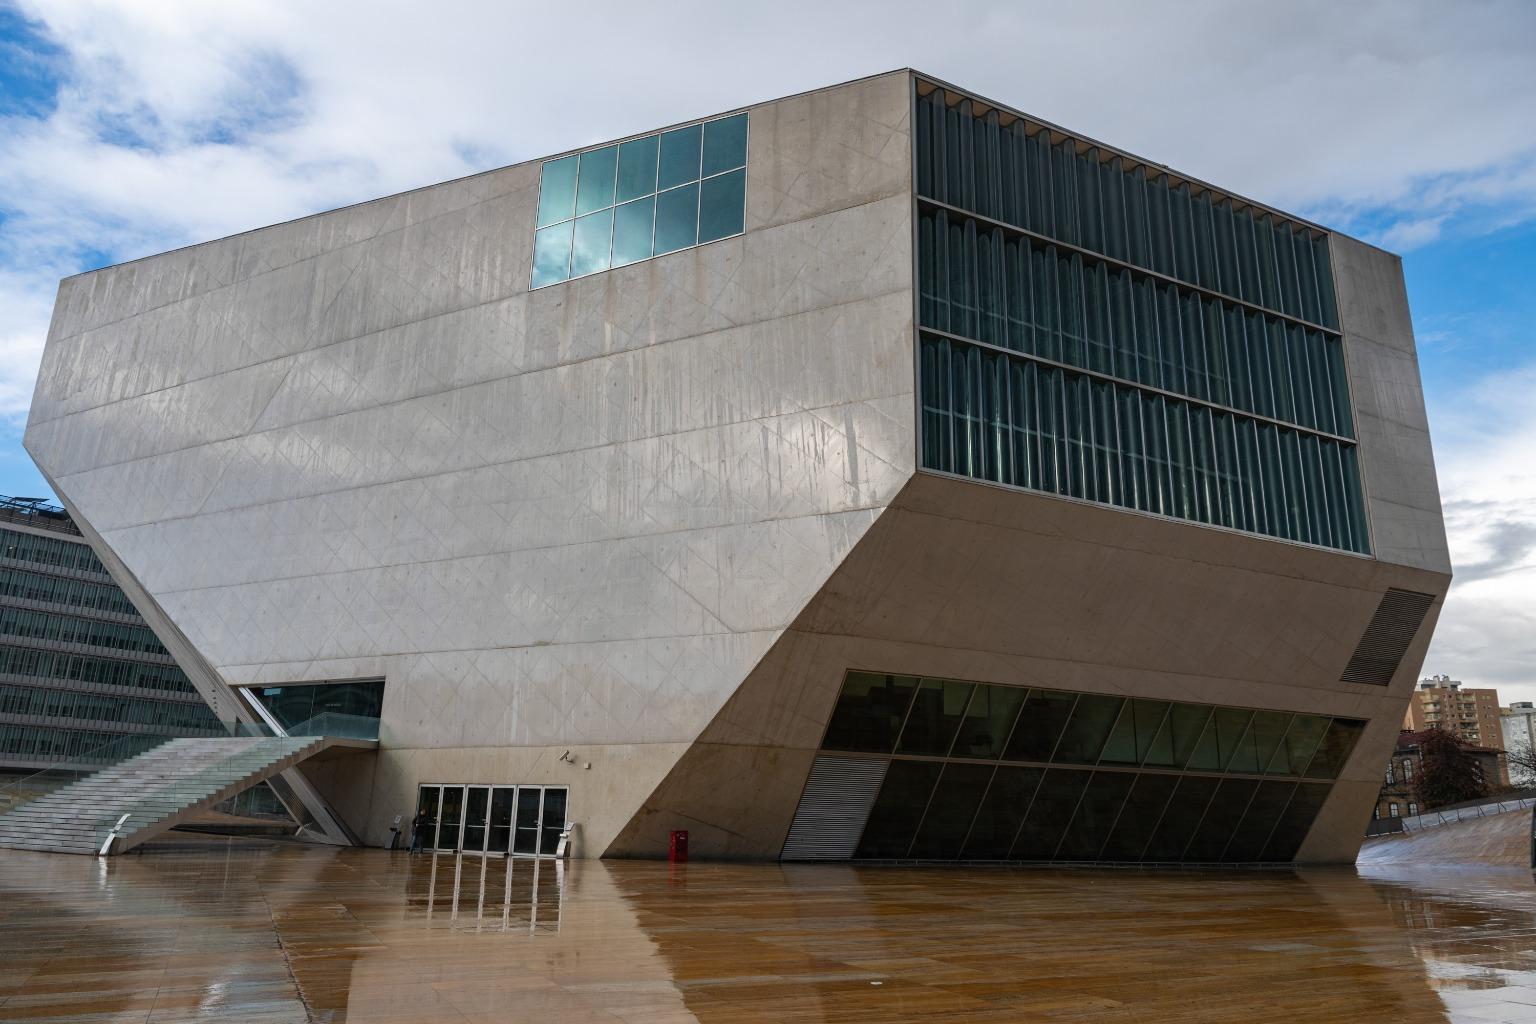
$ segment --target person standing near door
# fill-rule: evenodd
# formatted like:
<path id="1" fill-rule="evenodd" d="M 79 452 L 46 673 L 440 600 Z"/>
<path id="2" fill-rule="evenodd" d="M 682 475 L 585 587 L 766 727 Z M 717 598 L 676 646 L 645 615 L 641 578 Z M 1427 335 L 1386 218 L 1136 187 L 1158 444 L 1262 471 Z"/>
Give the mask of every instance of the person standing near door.
<path id="1" fill-rule="evenodd" d="M 412 839 L 410 849 L 410 853 L 414 854 L 422 850 L 430 838 L 436 821 L 424 807 L 418 812 L 412 822 Z"/>

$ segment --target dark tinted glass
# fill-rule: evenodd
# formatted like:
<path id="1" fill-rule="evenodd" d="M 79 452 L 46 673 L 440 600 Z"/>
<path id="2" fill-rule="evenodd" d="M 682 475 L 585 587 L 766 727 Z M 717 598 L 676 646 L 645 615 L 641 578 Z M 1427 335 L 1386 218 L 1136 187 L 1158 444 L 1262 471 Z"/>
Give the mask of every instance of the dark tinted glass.
<path id="1" fill-rule="evenodd" d="M 1077 698 L 1075 694 L 1059 691 L 1032 690 L 1020 714 L 1005 754 L 1006 759 L 1022 761 L 1047 761 L 1054 751 L 1062 731 L 1068 720 Z"/>
<path id="2" fill-rule="evenodd" d="M 1354 747 L 1364 729 L 1365 722 L 1343 719 L 1333 719 L 1330 724 L 1306 772 L 1307 778 L 1337 779 Z"/>
<path id="3" fill-rule="evenodd" d="M 871 812 L 856 853 L 857 858 L 898 859 L 907 857 L 918 826 L 923 817 L 942 767 L 938 762 L 892 761 Z"/>
<path id="4" fill-rule="evenodd" d="M 1288 803 L 1296 786 L 1294 782 L 1273 780 L 1260 783 L 1240 823 L 1234 831 L 1223 857 L 1225 861 L 1243 863 L 1261 860 L 1268 839 L 1279 817 Z"/>
<path id="5" fill-rule="evenodd" d="M 538 226 L 542 227 L 573 216 L 576 193 L 576 182 L 579 157 L 575 155 L 544 163 L 541 171 L 540 198 L 538 216 Z"/>
<path id="6" fill-rule="evenodd" d="M 566 280 L 569 274 L 573 225 L 570 221 L 540 230 L 535 235 L 534 261 L 531 284 L 534 288 L 544 285 Z"/>
<path id="7" fill-rule="evenodd" d="M 1022 687 L 978 686 L 965 715 L 951 756 L 990 759 L 1000 757 L 1028 691 Z"/>
<path id="8" fill-rule="evenodd" d="M 1287 862 L 1293 860 L 1329 793 L 1331 787 L 1323 784 L 1313 783 L 1301 783 L 1296 788 L 1290 800 L 1280 814 L 1260 859 L 1269 862 Z"/>
<path id="9" fill-rule="evenodd" d="M 1148 767 L 1165 767 L 1184 768 L 1206 728 L 1213 709 L 1207 706 L 1174 703 L 1153 741 L 1144 762 Z"/>
<path id="10" fill-rule="evenodd" d="M 700 177 L 701 126 L 695 125 L 661 134 L 660 141 L 658 188 L 663 189 L 696 180 Z"/>
<path id="11" fill-rule="evenodd" d="M 577 216 L 612 205 L 614 201 L 615 177 L 617 158 L 617 146 L 609 146 L 587 152 L 580 155 L 576 211 Z"/>
<path id="12" fill-rule="evenodd" d="M 1299 775 L 1304 773 L 1330 723 L 1328 718 L 1310 715 L 1295 715 L 1284 739 L 1269 767 L 1268 774 Z"/>
<path id="13" fill-rule="evenodd" d="M 1136 778 L 1132 772 L 1096 772 L 1085 790 L 1057 852 L 1057 858 L 1065 860 L 1095 860 L 1120 815 Z"/>
<path id="14" fill-rule="evenodd" d="M 897 746 L 897 753 L 941 756 L 947 755 L 969 700 L 973 685 L 952 680 L 924 679 L 913 702 Z"/>
<path id="15" fill-rule="evenodd" d="M 1259 785 L 1258 781 L 1246 779 L 1227 779 L 1222 781 L 1210 803 L 1185 854 L 1185 861 L 1212 862 L 1221 860 L 1227 845 Z"/>
<path id="16" fill-rule="evenodd" d="M 657 199 L 654 254 L 659 255 L 679 250 L 697 244 L 698 184 L 692 184 L 658 194 Z"/>
<path id="17" fill-rule="evenodd" d="M 1215 708 L 1211 717 L 1187 764 L 1187 769 L 1206 771 L 1224 771 L 1236 752 L 1240 741 L 1246 732 L 1253 712 L 1239 709 Z"/>
<path id="18" fill-rule="evenodd" d="M 1227 766 L 1228 771 L 1253 774 L 1260 773 L 1267 767 L 1289 724 L 1290 715 L 1282 712 L 1260 711 L 1254 713 L 1248 726 Z"/>
<path id="19" fill-rule="evenodd" d="M 745 170 L 738 170 L 704 180 L 700 185 L 699 244 L 743 233 L 744 228 Z"/>
<path id="20" fill-rule="evenodd" d="M 703 127 L 703 175 L 707 176 L 745 166 L 747 153 L 747 115 L 739 114 L 707 123 Z"/>
<path id="21" fill-rule="evenodd" d="M 1011 855 L 1012 860 L 1049 860 L 1055 858 L 1058 845 L 1092 773 L 1084 770 L 1054 768 L 1046 771 Z"/>
<path id="22" fill-rule="evenodd" d="M 1169 702 L 1134 699 L 1125 703 L 1100 757 L 1100 764 L 1138 765 L 1151 754 L 1154 739 L 1161 730 L 1169 708 Z"/>
<path id="23" fill-rule="evenodd" d="M 655 201 L 654 197 L 647 197 L 616 207 L 614 213 L 613 266 L 618 267 L 651 257 L 652 253 Z"/>
<path id="24" fill-rule="evenodd" d="M 1143 855 L 1144 861 L 1167 862 L 1180 861 L 1203 816 L 1212 796 L 1221 780 L 1212 777 L 1186 776 L 1181 778 Z"/>
<path id="25" fill-rule="evenodd" d="M 621 203 L 656 192 L 658 143 L 657 135 L 622 143 L 619 148 L 616 201 Z"/>
<path id="26" fill-rule="evenodd" d="M 1111 861 L 1135 861 L 1140 859 L 1171 795 L 1178 783 L 1178 776 L 1153 773 L 1139 774 L 1101 853 L 1103 859 Z"/>
<path id="27" fill-rule="evenodd" d="M 1077 701 L 1054 755 L 1056 762 L 1092 764 L 1096 762 L 1106 739 L 1115 722 L 1123 702 L 1122 698 L 1096 694 L 1082 694 Z"/>
<path id="28" fill-rule="evenodd" d="M 600 212 L 576 218 L 571 264 L 571 277 L 578 277 L 608 269 L 610 264 L 613 217 L 612 209 L 606 209 Z"/>
<path id="29" fill-rule="evenodd" d="M 892 751 L 918 682 L 916 677 L 850 672 L 830 720 L 822 749 L 846 751 L 888 753 Z"/>
<path id="30" fill-rule="evenodd" d="M 945 766 L 913 845 L 911 857 L 926 859 L 953 859 L 959 856 L 977 809 L 986 791 L 994 770 L 992 766 L 954 763 Z"/>
<path id="31" fill-rule="evenodd" d="M 1044 769 L 1003 765 L 998 767 L 976 815 L 962 854 L 965 859 L 986 860 L 1003 860 L 1008 858 L 1017 834 L 1043 774 Z"/>

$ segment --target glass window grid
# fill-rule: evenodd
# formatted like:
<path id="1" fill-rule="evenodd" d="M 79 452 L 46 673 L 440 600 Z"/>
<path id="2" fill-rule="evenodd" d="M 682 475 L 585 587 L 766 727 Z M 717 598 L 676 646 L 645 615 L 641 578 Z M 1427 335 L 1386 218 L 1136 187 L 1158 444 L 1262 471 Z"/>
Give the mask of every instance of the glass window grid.
<path id="1" fill-rule="evenodd" d="M 210 708 L 200 700 L 161 700 L 142 697 L 126 697 L 113 693 L 97 693 L 40 687 L 0 684 L 0 714 L 55 719 L 63 718 L 205 731 L 211 734 L 223 732 L 219 721 Z"/>
<path id="2" fill-rule="evenodd" d="M 915 103 L 916 192 L 923 198 L 1198 287 L 1207 292 L 1329 330 L 1338 330 L 1327 233 L 1125 156 L 967 98 L 922 83 Z"/>
<path id="3" fill-rule="evenodd" d="M 7 676 L 16 681 L 31 679 L 46 681 L 54 680 L 113 690 L 149 690 L 196 693 L 195 689 L 179 667 L 170 664 L 85 655 L 0 644 L 0 676 Z"/>
<path id="4" fill-rule="evenodd" d="M 1041 240 L 1012 236 L 1001 227 L 981 225 L 968 215 L 926 210 L 918 216 L 919 322 L 923 328 L 1097 373 L 1133 384 L 1344 439 L 1355 435 L 1340 338 L 1335 334 L 1194 292 L 1180 282 L 1160 282 L 1133 268 L 1115 268 Z"/>
<path id="5" fill-rule="evenodd" d="M 1340 550 L 1370 552 L 1354 443 L 1149 390 L 1144 387 L 926 330 L 919 337 L 922 466 L 926 469 Z"/>
<path id="6" fill-rule="evenodd" d="M 707 156 L 702 137 L 708 126 L 740 119 L 745 127 L 748 114 L 741 112 L 658 133 L 607 145 L 545 162 L 541 168 L 541 203 L 535 231 L 535 248 L 530 280 L 530 291 L 697 247 L 744 233 L 744 186 L 742 190 L 743 225 L 740 229 L 699 241 L 706 189 L 704 183 L 721 181 L 732 175 L 744 175 L 747 164 L 747 141 L 743 141 L 741 162 L 705 173 Z M 700 171 L 692 176 L 662 184 L 663 162 L 658 156 L 654 166 L 654 186 L 649 190 L 621 198 L 618 189 L 620 170 L 618 157 L 623 148 L 656 140 L 658 150 L 664 138 L 695 131 L 700 133 Z M 577 221 L 600 217 L 607 212 L 607 261 L 577 274 L 575 244 L 566 246 L 565 275 L 537 281 L 538 237 L 545 231 L 571 225 L 574 233 Z M 647 202 L 653 204 L 650 254 L 618 264 L 614 263 L 618 210 Z M 683 195 L 687 189 L 693 189 L 694 240 L 656 252 L 658 216 L 655 208 L 663 203 L 662 197 Z M 544 172 L 553 164 L 572 159 L 579 161 L 575 197 L 572 215 L 545 221 L 543 214 Z M 580 161 L 588 155 L 609 150 L 615 153 L 612 186 L 603 190 L 610 200 L 584 209 L 580 203 L 581 188 Z"/>
<path id="7" fill-rule="evenodd" d="M 10 598 L 58 605 L 62 607 L 102 612 L 138 618 L 138 611 L 116 585 L 14 568 L 0 568 L 0 598 Z"/>
<path id="8" fill-rule="evenodd" d="M 57 613 L 6 607 L 0 609 L 0 635 L 24 639 L 71 643 L 169 658 L 169 654 L 147 626 L 108 622 Z"/>
<path id="9" fill-rule="evenodd" d="M 1319 778 L 1307 774 L 1322 747 L 1324 733 L 1318 735 L 1304 765 L 1296 766 L 1284 741 L 1290 728 L 1337 722 L 1356 724 L 1357 720 L 1331 716 L 1125 697 L 1045 688 L 984 684 L 934 677 L 914 677 L 897 674 L 891 678 L 919 680 L 920 686 L 911 689 L 900 723 L 888 743 L 878 748 L 868 744 L 848 751 L 822 745 L 828 752 L 890 754 L 900 758 L 941 759 L 979 763 L 1102 768 L 1106 770 L 1130 770 L 1149 767 L 1189 773 L 1255 777 Z M 1217 711 L 1242 718 L 1239 730 L 1232 738 L 1232 748 L 1219 750 L 1220 767 L 1213 770 L 1188 766 L 1198 746 L 1198 739 L 1186 757 L 1167 764 L 1149 763 L 1150 750 L 1134 761 L 1106 760 L 1103 750 L 1126 715 L 1136 715 L 1138 700 L 1167 705 L 1158 721 L 1159 729 L 1166 727 L 1177 709 L 1206 716 L 1202 737 L 1216 735 Z M 1009 726 L 1010 735 L 1030 712 L 1031 701 L 1045 695 L 1070 697 L 1073 707 L 1051 746 L 1051 755 L 1044 758 L 1015 758 L 1007 756 L 1009 740 L 1002 741 L 1003 756 L 985 757 L 958 755 L 953 752 L 972 707 L 999 694 L 1009 695 L 1023 690 L 1026 695 Z M 903 739 L 926 686 L 930 693 L 941 688 L 963 688 L 969 693 L 962 711 L 945 715 L 953 719 L 950 736 L 939 753 L 917 754 L 903 747 Z M 1120 702 L 1092 758 L 1064 758 L 1061 746 L 1079 702 L 1085 697 L 1093 701 L 1108 700 Z M 1255 715 L 1284 715 L 1286 720 L 1274 744 L 1269 745 L 1263 764 L 1253 770 L 1235 770 L 1230 766 L 1237 751 L 1251 734 Z M 852 672 L 845 678 L 844 691 L 854 680 L 887 674 Z M 925 735 L 915 746 L 933 750 L 931 735 Z M 1336 779 L 1342 760 L 1326 778 Z M 1291 759 L 1290 766 L 1281 766 L 1282 759 Z M 834 726 L 829 720 L 828 735 Z"/>
<path id="10" fill-rule="evenodd" d="M 92 574 L 110 581 L 109 574 L 88 544 L 75 540 L 40 536 L 7 529 L 0 529 L 0 557 L 21 562 L 30 562 L 42 566 Z"/>
<path id="11" fill-rule="evenodd" d="M 131 740 L 132 733 L 109 732 L 83 729 L 12 724 L 0 724 L 0 759 L 13 758 L 39 762 L 66 763 L 91 754 L 113 743 L 113 757 L 119 759 L 147 750 L 164 742 L 164 736 L 154 733 L 144 733 L 141 746 Z"/>
<path id="12" fill-rule="evenodd" d="M 1177 712 L 1204 714 L 1201 737 L 1176 764 L 1192 759 L 1205 739 L 1217 735 L 1220 712 L 1232 730 L 1217 748 L 1219 772 L 1148 763 L 1155 738 L 1134 762 L 1097 760 L 1024 762 L 992 758 L 891 755 L 887 778 L 898 778 L 897 797 L 889 798 L 883 785 L 855 856 L 860 859 L 934 859 L 1185 862 L 1283 862 L 1292 860 L 1365 723 L 1320 716 L 1070 692 L 1075 708 L 1083 699 L 1120 701 L 1114 721 L 1095 750 L 1101 751 L 1125 720 L 1152 705 L 1164 705 L 1157 730 L 1167 730 Z M 1021 809 L 1007 855 L 967 856 L 991 793 L 1006 773 L 1036 773 L 1030 802 Z M 1141 823 L 1142 843 L 1116 839 L 1120 820 L 1143 787 L 1163 791 L 1154 824 Z M 1234 772 L 1229 767 L 1249 742 L 1257 743 L 1262 715 L 1269 717 L 1271 739 L 1258 749 L 1270 750 L 1258 772 Z M 971 706 L 993 690 L 1068 694 L 1056 691 L 924 678 L 921 682 L 971 687 Z M 981 791 L 944 790 L 952 766 L 970 773 L 973 782 L 991 771 Z M 1346 749 L 1332 751 L 1332 765 L 1325 778 L 1312 772 L 1334 730 L 1348 737 Z M 1300 769 L 1288 742 L 1298 727 L 1313 734 L 1305 771 Z M 1062 780 L 1060 807 L 1041 803 L 1045 820 L 1033 819 L 1039 797 L 1052 777 Z M 1198 814 L 1162 827 L 1184 792 Z M 967 805 L 971 815 L 958 839 L 933 834 L 965 816 L 956 803 Z M 913 687 L 911 702 L 890 746 L 900 744 L 922 689 Z M 963 732 L 970 705 L 959 717 L 952 746 Z M 1109 792 L 1112 806 L 1102 807 L 1089 795 Z M 1061 725 L 1062 738 L 1072 728 L 1070 714 Z M 878 674 L 849 672 L 848 680 Z M 1029 710 L 1027 697 L 1014 728 Z M 1283 759 L 1290 763 L 1284 771 L 1275 771 Z M 1052 749 L 1059 758 L 1060 737 Z"/>

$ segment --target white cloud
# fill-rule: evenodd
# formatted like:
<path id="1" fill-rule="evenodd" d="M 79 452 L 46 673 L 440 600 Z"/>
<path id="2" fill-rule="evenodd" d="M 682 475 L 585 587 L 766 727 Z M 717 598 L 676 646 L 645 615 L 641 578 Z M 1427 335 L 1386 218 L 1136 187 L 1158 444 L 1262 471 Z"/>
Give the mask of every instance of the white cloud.
<path id="1" fill-rule="evenodd" d="M 1536 217 L 1536 6 L 1517 0 L 1479 3 L 1192 0 L 1176 8 L 1133 0 L 1099 4 L 784 0 L 767 6 L 708 3 L 539 5 L 442 0 L 428 8 L 401 0 L 20 0 L 69 57 L 57 110 L 44 121 L 0 118 L 0 419 L 14 433 L 25 411 L 57 279 L 93 259 L 122 260 L 514 161 L 908 64 L 1212 181 L 1404 249 Z M 1489 381 L 1434 416 L 1453 556 L 1471 570 L 1456 587 L 1428 667 L 1511 684 L 1536 660 L 1530 539 L 1536 418 L 1523 412 L 1490 425 L 1491 391 L 1519 412 L 1530 404 L 1510 379 Z"/>
<path id="2" fill-rule="evenodd" d="M 1536 454 L 1536 363 L 1482 379 L 1447 396 L 1432 412 L 1437 464 L 1455 576 L 1425 667 L 1427 672 L 1450 674 L 1472 685 L 1497 686 L 1502 700 L 1536 699 Z"/>

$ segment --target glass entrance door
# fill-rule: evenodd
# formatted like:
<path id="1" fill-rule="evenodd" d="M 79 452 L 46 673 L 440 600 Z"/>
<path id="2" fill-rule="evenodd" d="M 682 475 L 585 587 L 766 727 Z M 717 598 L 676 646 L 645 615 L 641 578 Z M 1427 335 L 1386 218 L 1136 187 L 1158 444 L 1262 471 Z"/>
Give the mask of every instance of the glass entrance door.
<path id="1" fill-rule="evenodd" d="M 488 808 L 490 793 L 490 786 L 466 786 L 467 793 L 465 805 L 462 850 L 471 853 L 484 853 L 486 849 Z"/>
<path id="2" fill-rule="evenodd" d="M 513 828 L 513 813 L 516 787 L 506 786 L 493 787 L 491 795 L 487 848 L 487 852 L 503 854 L 510 852 L 511 840 Z"/>
<path id="3" fill-rule="evenodd" d="M 515 828 L 512 853 L 524 855 L 537 855 L 543 787 L 523 786 L 517 790 Z"/>
<path id="4" fill-rule="evenodd" d="M 426 848 L 440 852 L 458 852 L 493 855 L 554 856 L 567 818 L 568 790 L 564 787 L 427 784 L 419 786 L 418 811 L 425 811 L 432 822 L 427 834 Z"/>
<path id="5" fill-rule="evenodd" d="M 436 849 L 447 851 L 456 851 L 461 849 L 461 827 L 463 822 L 464 786 L 443 786 L 443 791 Z"/>

